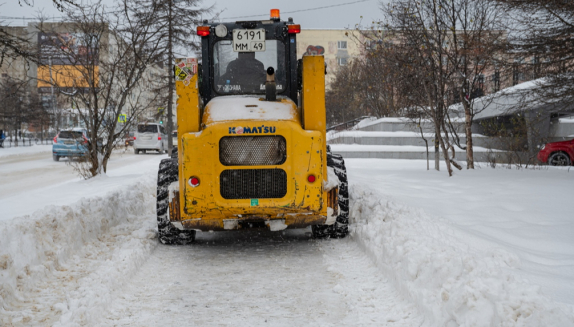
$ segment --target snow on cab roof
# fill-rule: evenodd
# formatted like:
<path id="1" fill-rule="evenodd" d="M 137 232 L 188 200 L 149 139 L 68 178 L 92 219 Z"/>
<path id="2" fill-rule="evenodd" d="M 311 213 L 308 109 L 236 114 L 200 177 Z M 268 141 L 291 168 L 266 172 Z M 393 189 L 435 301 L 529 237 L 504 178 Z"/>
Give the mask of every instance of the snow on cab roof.
<path id="1" fill-rule="evenodd" d="M 278 101 L 261 101 L 262 96 L 220 96 L 212 99 L 206 106 L 206 124 L 226 121 L 243 120 L 275 121 L 284 120 L 295 120 L 297 116 L 296 106 L 292 101 L 285 97 L 278 97 Z"/>

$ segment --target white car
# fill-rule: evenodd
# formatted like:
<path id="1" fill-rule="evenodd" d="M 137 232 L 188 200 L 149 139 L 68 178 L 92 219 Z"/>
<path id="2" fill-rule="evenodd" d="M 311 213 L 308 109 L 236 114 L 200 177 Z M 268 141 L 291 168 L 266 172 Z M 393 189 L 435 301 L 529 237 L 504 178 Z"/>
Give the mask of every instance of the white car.
<path id="1" fill-rule="evenodd" d="M 158 151 L 159 153 L 166 152 L 167 154 L 168 145 L 168 141 L 166 133 L 164 128 L 161 124 L 155 123 L 142 123 L 138 124 L 133 143 L 134 153 L 139 154 L 142 150 L 145 154 L 147 150 L 151 150 Z"/>

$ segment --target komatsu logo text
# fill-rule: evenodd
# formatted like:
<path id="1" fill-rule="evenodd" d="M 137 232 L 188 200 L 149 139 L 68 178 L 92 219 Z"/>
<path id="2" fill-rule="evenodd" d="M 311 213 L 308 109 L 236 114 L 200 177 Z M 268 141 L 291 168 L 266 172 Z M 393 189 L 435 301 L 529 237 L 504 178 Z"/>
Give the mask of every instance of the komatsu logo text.
<path id="1" fill-rule="evenodd" d="M 272 126 L 268 126 L 262 125 L 261 126 L 251 127 L 240 127 L 242 126 L 234 127 L 229 127 L 229 134 L 255 134 L 257 133 L 262 134 L 275 133 L 276 131 L 276 127 Z"/>

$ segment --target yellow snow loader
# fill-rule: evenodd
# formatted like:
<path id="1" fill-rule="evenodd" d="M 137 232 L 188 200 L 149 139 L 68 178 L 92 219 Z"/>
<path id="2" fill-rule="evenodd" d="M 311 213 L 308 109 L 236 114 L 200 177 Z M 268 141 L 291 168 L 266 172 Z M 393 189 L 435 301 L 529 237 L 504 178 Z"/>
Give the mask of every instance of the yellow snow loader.
<path id="1" fill-rule="evenodd" d="M 173 150 L 172 157 L 161 161 L 158 174 L 157 201 L 158 237 L 163 244 L 185 244 L 195 241 L 196 231 L 219 231 L 252 228 L 268 228 L 273 231 L 311 226 L 313 237 L 345 237 L 348 233 L 348 196 L 346 171 L 342 157 L 331 153 L 326 143 L 325 78 L 326 69 L 323 56 L 306 55 L 297 61 L 296 39 L 302 28 L 291 19 L 281 22 L 278 10 L 273 9 L 269 20 L 216 23 L 203 22 L 197 29 L 197 35 L 201 37 L 201 58 L 176 59 L 174 69 L 177 97 L 177 148 Z"/>

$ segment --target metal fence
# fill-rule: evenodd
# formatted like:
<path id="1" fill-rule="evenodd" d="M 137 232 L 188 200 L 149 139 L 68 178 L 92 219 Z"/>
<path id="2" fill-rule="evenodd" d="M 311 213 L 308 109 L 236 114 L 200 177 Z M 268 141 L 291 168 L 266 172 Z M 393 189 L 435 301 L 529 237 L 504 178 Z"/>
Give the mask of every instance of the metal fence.
<path id="1" fill-rule="evenodd" d="M 36 145 L 48 145 L 52 144 L 53 140 L 52 138 L 46 138 L 42 139 L 38 138 L 25 138 L 21 139 L 15 140 L 5 139 L 2 142 L 0 139 L 0 148 L 22 147 L 26 147 Z"/>
<path id="2" fill-rule="evenodd" d="M 378 117 L 370 116 L 361 116 L 363 117 L 356 118 L 352 120 L 334 125 L 331 126 L 326 129 L 328 131 L 334 130 L 339 131 L 345 130 L 351 128 L 361 121 L 368 118 L 376 119 Z"/>

